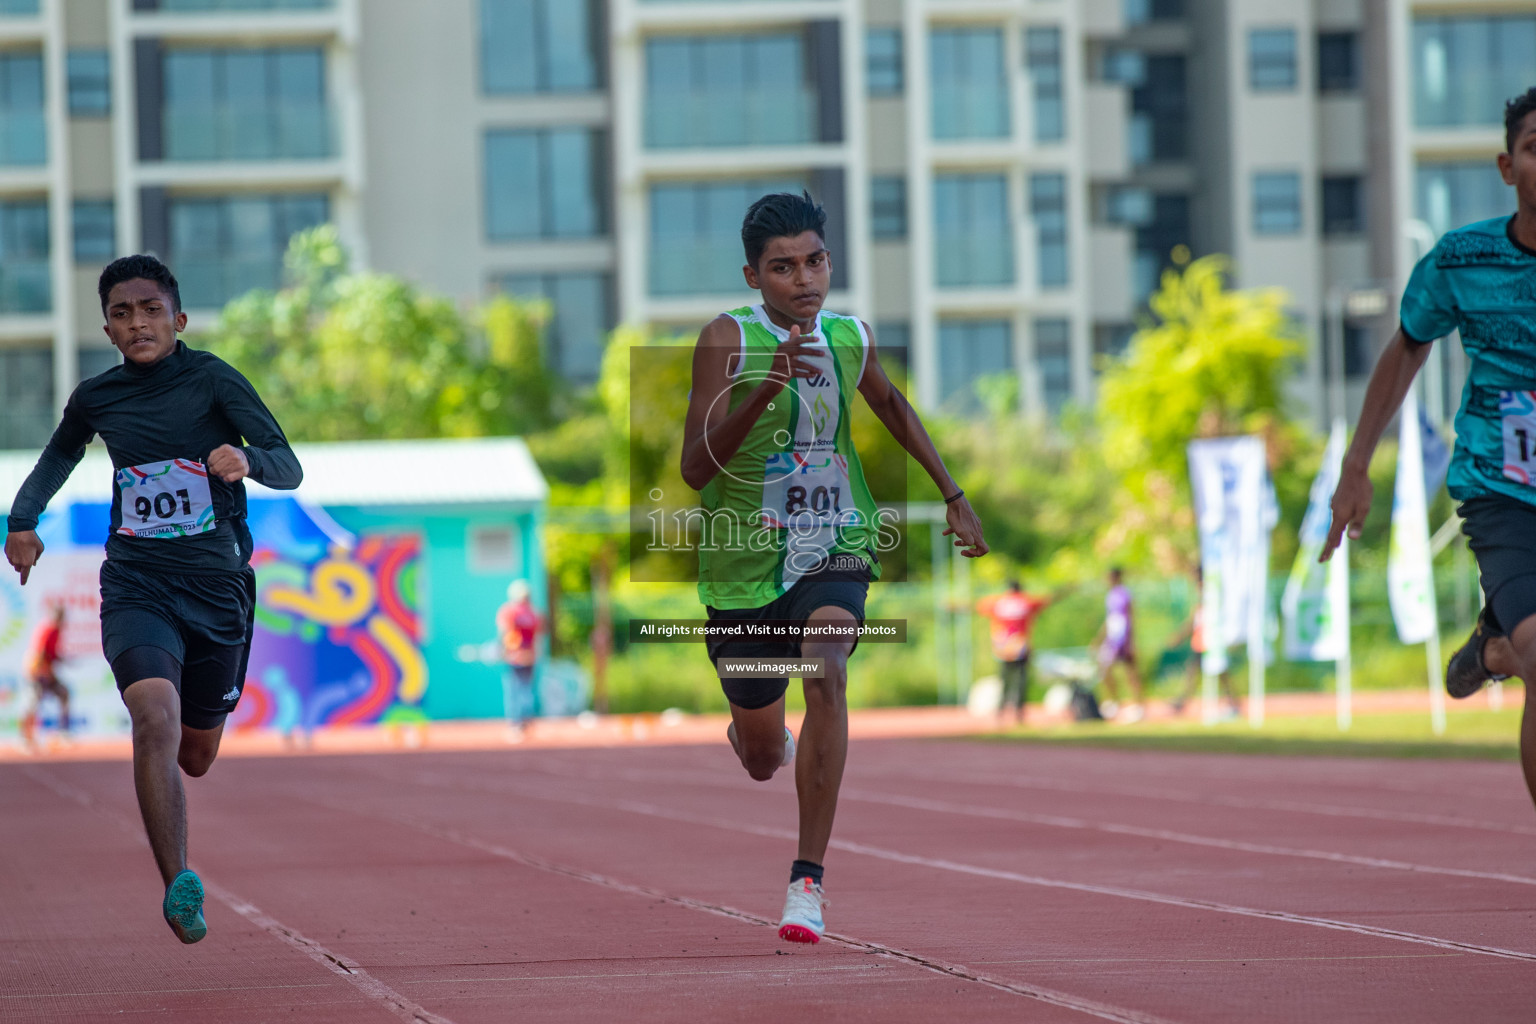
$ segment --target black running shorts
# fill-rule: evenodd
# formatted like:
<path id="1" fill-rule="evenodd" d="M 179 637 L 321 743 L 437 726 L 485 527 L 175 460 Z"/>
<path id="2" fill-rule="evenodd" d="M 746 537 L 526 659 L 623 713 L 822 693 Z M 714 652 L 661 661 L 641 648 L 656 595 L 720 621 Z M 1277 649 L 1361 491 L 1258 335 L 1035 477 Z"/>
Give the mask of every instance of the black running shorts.
<path id="1" fill-rule="evenodd" d="M 860 559 L 857 567 L 847 568 L 832 564 L 802 577 L 777 599 L 766 606 L 752 609 L 706 609 L 710 622 L 785 622 L 803 625 L 817 609 L 830 606 L 845 608 L 862 625 L 865 620 L 865 604 L 872 575 Z M 722 658 L 796 659 L 800 657 L 800 641 L 730 637 L 718 640 L 706 639 L 706 645 L 712 664 Z M 767 707 L 782 697 L 789 685 L 786 677 L 731 677 L 721 679 L 722 688 L 731 704 L 749 710 Z"/>
<path id="2" fill-rule="evenodd" d="M 150 572 L 134 566 L 109 560 L 101 566 L 101 611 L 103 647 L 120 691 L 144 678 L 168 678 L 181 694 L 182 724 L 199 729 L 216 728 L 235 707 L 242 692 L 254 626 L 255 592 L 254 570 L 204 575 Z"/>
<path id="3" fill-rule="evenodd" d="M 1508 635 L 1526 618 L 1536 614 L 1536 506 L 1506 495 L 1477 496 L 1464 502 L 1457 509 L 1463 520 L 1462 527 L 1478 565 L 1482 585 L 1487 601 L 1486 622 L 1495 635 Z"/>

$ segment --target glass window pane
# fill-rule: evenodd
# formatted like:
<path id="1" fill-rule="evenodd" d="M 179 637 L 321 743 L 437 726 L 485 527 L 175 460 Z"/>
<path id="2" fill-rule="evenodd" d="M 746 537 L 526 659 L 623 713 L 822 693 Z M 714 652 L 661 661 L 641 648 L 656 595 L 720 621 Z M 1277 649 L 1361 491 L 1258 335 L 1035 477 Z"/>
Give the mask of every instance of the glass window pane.
<path id="1" fill-rule="evenodd" d="M 115 232 L 115 206 L 112 200 L 77 200 L 73 206 L 73 237 L 74 259 L 76 263 L 91 265 L 109 263 L 116 255 Z"/>
<path id="2" fill-rule="evenodd" d="M 750 204 L 765 194 L 780 192 L 800 193 L 805 183 L 789 179 L 738 182 L 672 183 L 652 186 L 650 193 L 650 221 L 651 251 L 647 266 L 649 293 L 654 296 L 739 294 L 747 291 L 741 269 L 745 261 L 740 235 L 741 222 Z"/>
<path id="3" fill-rule="evenodd" d="M 1015 280 L 1013 256 L 1013 224 L 1007 200 L 1007 182 L 1003 175 L 942 174 L 934 178 L 935 262 L 937 283 L 943 286 L 988 286 L 1012 284 Z"/>
<path id="4" fill-rule="evenodd" d="M 73 116 L 99 116 L 109 114 L 111 106 L 111 90 L 109 56 L 106 50 L 74 50 L 67 55 L 67 90 L 69 110 Z"/>
<path id="5" fill-rule="evenodd" d="M 1249 32 L 1249 75 L 1251 87 L 1256 90 L 1289 90 L 1296 86 L 1296 32 L 1289 28 L 1255 29 Z"/>
<path id="6" fill-rule="evenodd" d="M 904 87 L 902 36 L 899 28 L 871 28 L 866 34 L 866 86 L 869 96 L 891 96 L 900 94 Z"/>
<path id="7" fill-rule="evenodd" d="M 509 94 L 590 91 L 600 86 L 600 73 L 594 28 L 592 0 L 479 0 L 481 35 L 481 72 L 484 91 L 489 94 Z"/>
<path id="8" fill-rule="evenodd" d="M 819 107 L 816 93 L 805 71 L 805 43 L 802 33 L 768 32 L 758 34 L 648 38 L 646 44 L 645 140 L 648 148 L 668 148 L 783 145 L 815 141 L 819 133 Z"/>
<path id="9" fill-rule="evenodd" d="M 175 197 L 168 206 L 170 252 L 168 261 L 177 273 L 185 307 L 196 309 L 217 308 L 251 289 L 271 289 L 282 285 L 284 258 L 291 235 L 326 222 L 329 215 L 329 199 L 323 194 L 249 195 L 204 198 Z"/>
<path id="10" fill-rule="evenodd" d="M 1269 235 L 1294 234 L 1301 229 L 1300 175 L 1293 173 L 1256 173 L 1253 179 L 1254 229 L 1256 233 Z"/>
<path id="11" fill-rule="evenodd" d="M 930 36 L 930 52 L 932 83 L 931 108 L 932 131 L 935 139 L 1004 138 L 1010 134 L 1010 113 L 1008 99 L 1008 80 L 1001 29 L 935 29 Z"/>

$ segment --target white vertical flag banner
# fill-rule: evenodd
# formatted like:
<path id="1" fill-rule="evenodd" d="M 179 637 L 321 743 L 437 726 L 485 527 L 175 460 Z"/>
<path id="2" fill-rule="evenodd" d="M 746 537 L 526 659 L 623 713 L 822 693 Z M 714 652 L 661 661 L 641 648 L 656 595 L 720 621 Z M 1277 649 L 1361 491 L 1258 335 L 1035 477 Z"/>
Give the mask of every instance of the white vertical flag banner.
<path id="1" fill-rule="evenodd" d="M 1215 676 L 1228 668 L 1227 647 L 1249 640 L 1252 633 L 1262 634 L 1265 593 L 1261 581 L 1267 573 L 1267 536 L 1265 509 L 1267 471 L 1263 439 L 1248 436 L 1191 441 L 1188 454 L 1205 583 L 1202 595 L 1206 646 L 1201 665 L 1206 676 Z M 1261 655 L 1249 672 L 1263 672 Z"/>
<path id="2" fill-rule="evenodd" d="M 1389 600 L 1399 639 L 1404 644 L 1425 643 L 1437 628 L 1428 524 L 1422 434 L 1418 404 L 1414 389 L 1410 387 L 1401 411 L 1400 440 L 1394 493 L 1387 574 Z"/>
<path id="3" fill-rule="evenodd" d="M 1300 661 L 1335 661 L 1346 655 L 1348 647 L 1348 616 L 1347 547 L 1342 547 L 1327 564 L 1318 562 L 1331 522 L 1331 498 L 1337 487 L 1345 446 L 1345 427 L 1336 421 L 1311 490 L 1309 503 L 1300 531 L 1298 553 L 1282 597 L 1283 643 L 1286 659 Z"/>

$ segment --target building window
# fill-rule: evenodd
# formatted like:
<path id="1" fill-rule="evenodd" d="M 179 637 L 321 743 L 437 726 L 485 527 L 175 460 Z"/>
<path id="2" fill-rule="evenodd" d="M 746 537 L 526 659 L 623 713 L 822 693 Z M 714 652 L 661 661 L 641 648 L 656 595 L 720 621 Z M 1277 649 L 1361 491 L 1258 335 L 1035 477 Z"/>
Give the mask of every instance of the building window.
<path id="1" fill-rule="evenodd" d="M 1132 107 L 1130 155 L 1134 165 L 1183 160 L 1188 153 L 1186 63 L 1182 55 L 1160 55 L 1144 57 L 1141 78 L 1132 91 Z"/>
<path id="2" fill-rule="evenodd" d="M 50 258 L 50 222 L 48 205 L 44 200 L 0 202 L 0 313 L 11 314 L 46 313 L 52 310 Z"/>
<path id="3" fill-rule="evenodd" d="M 1416 171 L 1417 213 L 1438 235 L 1473 222 L 1512 214 L 1517 205 L 1514 189 L 1504 183 L 1496 165 L 1490 160 L 1421 164 Z"/>
<path id="4" fill-rule="evenodd" d="M 1162 272 L 1172 266 L 1172 252 L 1177 246 L 1189 244 L 1191 238 L 1189 200 L 1187 195 L 1172 193 L 1151 196 L 1151 217 L 1147 222 L 1138 226 L 1136 232 L 1133 272 L 1133 295 L 1138 304 L 1146 301 L 1159 285 Z"/>
<path id="5" fill-rule="evenodd" d="M 514 297 L 539 299 L 549 302 L 551 315 L 544 332 L 546 360 L 567 380 L 585 383 L 598 379 L 609 333 L 614 326 L 610 281 L 607 274 L 595 272 L 506 275 L 499 280 L 501 289 Z"/>
<path id="6" fill-rule="evenodd" d="M 980 411 L 981 406 L 976 385 L 985 377 L 1014 372 L 1011 322 L 1006 320 L 952 320 L 940 322 L 938 362 L 940 369 L 941 402 L 950 408 L 968 412 Z"/>
<path id="7" fill-rule="evenodd" d="M 1318 88 L 1320 92 L 1352 92 L 1359 88 L 1359 34 L 1352 31 L 1324 32 L 1318 35 Z"/>
<path id="8" fill-rule="evenodd" d="M 1290 28 L 1250 29 L 1249 36 L 1249 78 L 1251 88 L 1257 91 L 1284 91 L 1294 89 L 1297 81 L 1296 31 Z"/>
<path id="9" fill-rule="evenodd" d="M 55 425 L 53 415 L 53 357 L 50 349 L 0 349 L 0 424 L 0 449 L 38 449 L 46 444 Z"/>
<path id="10" fill-rule="evenodd" d="M 899 95 L 904 91 L 903 38 L 900 28 L 871 28 L 866 35 L 866 87 L 868 95 L 874 97 Z"/>
<path id="11" fill-rule="evenodd" d="M 645 133 L 647 147 L 662 148 L 776 145 L 812 142 L 819 136 L 819 110 L 817 94 L 807 75 L 806 38 L 800 33 L 650 38 L 646 43 Z"/>
<path id="12" fill-rule="evenodd" d="M 597 21 L 593 0 L 480 0 L 481 77 L 484 91 L 490 95 L 595 91 L 601 84 Z"/>
<path id="13" fill-rule="evenodd" d="M 1033 89 L 1034 138 L 1040 142 L 1052 142 L 1062 140 L 1065 136 L 1062 53 L 1060 29 L 1054 27 L 1028 28 L 1025 40 L 1027 62 Z"/>
<path id="14" fill-rule="evenodd" d="M 285 47 L 261 49 L 173 49 L 164 54 L 165 97 L 162 118 L 166 159 L 180 161 L 314 159 L 332 155 L 330 119 L 326 98 L 324 52 L 318 47 Z"/>
<path id="15" fill-rule="evenodd" d="M 747 291 L 741 269 L 745 261 L 740 234 L 743 216 L 751 204 L 768 193 L 787 192 L 799 194 L 805 183 L 792 179 L 768 179 L 739 182 L 691 182 L 653 185 L 650 192 L 650 226 L 649 293 L 654 296 L 735 294 Z"/>
<path id="16" fill-rule="evenodd" d="M 1005 176 L 998 174 L 939 174 L 934 180 L 935 276 L 938 285 L 954 287 L 1012 285 L 1015 281 L 1013 246 L 1014 231 Z"/>
<path id="17" fill-rule="evenodd" d="M 137 0 L 135 7 L 139 9 L 159 9 L 169 11 L 218 11 L 327 9 L 334 6 L 334 0 Z"/>
<path id="18" fill-rule="evenodd" d="M 1363 179 L 1357 175 L 1323 177 L 1321 195 L 1322 217 L 1322 231 L 1324 235 L 1348 235 L 1361 233 L 1364 229 L 1364 212 Z"/>
<path id="19" fill-rule="evenodd" d="M 469 571 L 476 574 L 505 573 L 517 574 L 521 572 L 519 542 L 519 531 L 513 526 L 502 525 L 486 526 L 469 527 L 467 549 Z"/>
<path id="20" fill-rule="evenodd" d="M 12 53 L 0 57 L 0 166 L 37 166 L 46 163 L 46 129 L 44 115 L 44 90 L 42 57 L 32 53 Z"/>
<path id="21" fill-rule="evenodd" d="M 205 197 L 175 196 L 168 201 L 169 261 L 177 270 L 184 307 L 196 309 L 218 308 L 248 291 L 281 287 L 285 254 L 292 235 L 327 222 L 330 202 L 325 194 L 289 194 Z"/>
<path id="22" fill-rule="evenodd" d="M 1130 25 L 1137 25 L 1180 18 L 1184 16 L 1185 4 L 1184 0 L 1122 0 L 1122 6 L 1125 22 Z"/>
<path id="23" fill-rule="evenodd" d="M 907 178 L 900 176 L 876 176 L 871 182 L 872 218 L 872 236 L 878 240 L 898 240 L 906 238 L 908 230 Z"/>
<path id="24" fill-rule="evenodd" d="M 1037 319 L 1034 324 L 1035 363 L 1040 377 L 1043 400 L 1050 414 L 1055 417 L 1073 396 L 1073 384 L 1070 322 L 1065 319 Z"/>
<path id="25" fill-rule="evenodd" d="M 1285 235 L 1299 233 L 1302 224 L 1300 175 L 1292 172 L 1256 173 L 1253 177 L 1253 200 L 1254 232 L 1261 235 Z"/>
<path id="26" fill-rule="evenodd" d="M 1004 39 L 1001 29 L 947 29 L 934 29 L 930 36 L 930 56 L 932 84 L 931 107 L 932 132 L 935 139 L 1007 138 L 1011 133 L 1007 67 L 1004 55 Z"/>
<path id="27" fill-rule="evenodd" d="M 1422 127 L 1501 125 L 1505 100 L 1530 88 L 1532 67 L 1536 67 L 1536 14 L 1491 17 L 1415 18 L 1413 28 L 1413 74 L 1416 124 Z"/>
<path id="28" fill-rule="evenodd" d="M 1034 174 L 1030 180 L 1031 212 L 1035 223 L 1037 238 L 1038 282 L 1041 288 L 1060 288 L 1069 283 L 1068 229 L 1066 179 L 1063 174 Z"/>
<path id="29" fill-rule="evenodd" d="M 493 241 L 598 237 L 605 231 L 605 205 L 602 200 L 602 134 L 582 128 L 564 129 L 491 131 L 486 136 L 486 201 L 487 237 Z"/>
<path id="30" fill-rule="evenodd" d="M 111 87 L 109 53 L 104 50 L 75 50 L 69 52 L 67 60 L 68 105 L 70 114 L 76 116 L 107 116 L 111 110 Z"/>
<path id="31" fill-rule="evenodd" d="M 80 347 L 77 354 L 77 364 L 80 380 L 85 381 L 106 372 L 121 363 L 120 353 L 114 348 Z"/>
<path id="32" fill-rule="evenodd" d="M 1356 379 L 1368 376 L 1374 368 L 1375 357 L 1372 344 L 1372 332 L 1368 326 L 1346 321 L 1343 326 L 1343 340 L 1344 370 L 1346 378 Z"/>
<path id="33" fill-rule="evenodd" d="M 115 225 L 115 208 L 113 200 L 76 200 L 73 205 L 73 254 L 75 263 L 87 265 L 101 265 L 109 262 L 116 256 Z"/>

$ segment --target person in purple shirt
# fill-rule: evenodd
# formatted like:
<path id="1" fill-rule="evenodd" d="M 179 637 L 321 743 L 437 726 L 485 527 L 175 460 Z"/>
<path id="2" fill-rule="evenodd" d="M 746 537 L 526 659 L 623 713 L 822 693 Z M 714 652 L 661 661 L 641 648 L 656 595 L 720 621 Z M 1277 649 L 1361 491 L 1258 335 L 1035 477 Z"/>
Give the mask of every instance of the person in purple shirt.
<path id="1" fill-rule="evenodd" d="M 1105 621 L 1094 642 L 1097 647 L 1100 666 L 1100 682 L 1111 700 L 1117 705 L 1120 720 L 1130 722 L 1140 721 L 1143 716 L 1143 685 L 1135 659 L 1133 627 L 1133 604 L 1130 592 L 1123 582 L 1123 570 L 1115 566 L 1109 573 L 1110 588 L 1105 599 L 1106 614 Z M 1121 706 L 1119 691 L 1114 679 L 1113 670 L 1118 665 L 1124 668 L 1131 689 L 1132 703 Z"/>

